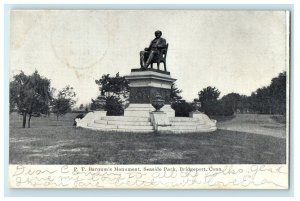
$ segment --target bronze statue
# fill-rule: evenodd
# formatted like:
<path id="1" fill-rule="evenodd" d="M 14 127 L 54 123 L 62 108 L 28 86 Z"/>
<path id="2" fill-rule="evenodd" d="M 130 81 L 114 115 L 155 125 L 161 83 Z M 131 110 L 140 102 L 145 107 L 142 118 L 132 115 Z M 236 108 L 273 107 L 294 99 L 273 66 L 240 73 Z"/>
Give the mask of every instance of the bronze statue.
<path id="1" fill-rule="evenodd" d="M 142 50 L 140 53 L 140 62 L 141 68 L 146 69 L 147 69 L 150 64 L 151 66 L 152 69 L 153 67 L 153 63 L 157 63 L 158 71 L 159 69 L 159 65 L 161 62 L 164 63 L 164 69 L 166 72 L 166 58 L 168 46 L 165 39 L 163 38 L 161 38 L 162 32 L 158 30 L 159 31 L 155 31 L 155 39 L 152 40 L 148 48 L 145 48 L 143 52 Z"/>

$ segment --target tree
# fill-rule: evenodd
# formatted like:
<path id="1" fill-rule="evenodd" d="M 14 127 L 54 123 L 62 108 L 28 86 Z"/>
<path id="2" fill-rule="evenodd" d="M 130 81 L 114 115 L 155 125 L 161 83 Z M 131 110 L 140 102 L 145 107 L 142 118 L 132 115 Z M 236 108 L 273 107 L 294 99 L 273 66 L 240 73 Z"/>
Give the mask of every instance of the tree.
<path id="1" fill-rule="evenodd" d="M 250 110 L 250 104 L 248 96 L 245 95 L 241 95 L 236 107 L 237 111 L 241 113 L 248 113 Z"/>
<path id="2" fill-rule="evenodd" d="M 218 107 L 218 103 L 217 100 L 220 94 L 219 90 L 215 87 L 207 86 L 209 87 L 207 87 L 203 89 L 199 92 L 198 91 L 199 100 L 201 103 L 203 112 L 207 114 L 208 115 L 214 115 L 216 112 L 216 108 Z"/>
<path id="3" fill-rule="evenodd" d="M 221 98 L 220 101 L 224 108 L 225 107 L 229 109 L 232 110 L 232 114 L 236 112 L 237 112 L 238 106 L 240 105 L 241 99 L 242 99 L 240 94 L 236 93 L 230 93 L 226 95 Z"/>
<path id="4" fill-rule="evenodd" d="M 50 85 L 51 84 L 50 80 L 39 75 L 38 71 L 36 71 L 31 75 L 25 75 L 22 70 L 19 74 L 15 75 L 10 83 L 10 108 L 16 108 L 17 110 L 23 117 L 22 127 L 24 128 L 26 127 L 27 117 L 28 115 L 28 128 L 30 128 L 30 122 L 32 116 L 39 116 L 42 114 L 49 114 L 49 109 L 50 103 L 52 96 Z"/>
<path id="5" fill-rule="evenodd" d="M 269 86 L 260 88 L 253 92 L 249 98 L 250 108 L 252 111 L 263 114 L 285 114 L 286 112 L 286 72 L 282 72 L 276 77 L 271 80 L 271 84 Z"/>
<path id="6" fill-rule="evenodd" d="M 207 86 L 209 87 L 207 87 L 203 89 L 198 93 L 200 102 L 210 101 L 214 101 L 217 100 L 220 94 L 219 90 L 215 87 Z"/>
<path id="7" fill-rule="evenodd" d="M 73 87 L 70 87 L 68 84 L 67 86 L 62 89 L 62 90 L 58 92 L 57 97 L 53 99 L 52 104 L 52 111 L 56 116 L 58 121 L 58 117 L 64 115 L 71 110 L 72 106 L 77 102 L 74 99 L 76 95 L 77 94 L 73 91 Z"/>
<path id="8" fill-rule="evenodd" d="M 272 114 L 272 109 L 271 100 L 270 91 L 268 87 L 263 87 L 256 90 L 256 91 L 252 93 L 249 99 L 250 99 L 251 107 L 252 110 L 258 113 L 265 114 Z"/>
<path id="9" fill-rule="evenodd" d="M 119 98 L 115 96 L 110 96 L 106 98 L 106 102 L 105 109 L 107 112 L 107 116 L 119 116 L 123 114 L 124 113 L 124 109 L 122 105 L 123 103 L 123 101 Z"/>
<path id="10" fill-rule="evenodd" d="M 81 104 L 80 103 L 79 110 L 83 110 L 84 106 L 85 105 Z"/>
<path id="11" fill-rule="evenodd" d="M 182 92 L 182 90 L 178 89 L 175 83 L 172 83 L 171 88 L 170 99 L 171 97 L 171 102 L 177 102 L 183 99 L 182 98 L 180 95 Z"/>
<path id="12" fill-rule="evenodd" d="M 129 83 L 125 78 L 124 76 L 120 76 L 118 72 L 114 77 L 110 77 L 110 74 L 104 74 L 99 80 L 95 80 L 95 82 L 99 87 L 99 89 L 100 93 L 106 97 L 106 103 L 105 108 L 107 112 L 107 115 L 122 115 L 124 112 L 125 102 L 129 96 Z M 92 110 L 97 109 L 93 99 L 92 100 L 91 108 Z"/>
<path id="13" fill-rule="evenodd" d="M 271 102 L 272 100 L 273 113 L 278 114 L 285 114 L 286 112 L 286 72 L 284 71 L 278 75 L 278 77 L 273 78 L 271 82 L 270 89 L 270 96 L 272 97 Z"/>
<path id="14" fill-rule="evenodd" d="M 103 75 L 100 80 L 95 80 L 95 82 L 99 87 L 99 89 L 101 93 L 101 95 L 112 96 L 117 96 L 121 98 L 127 98 L 129 94 L 129 83 L 125 78 L 124 76 L 120 76 L 118 72 L 115 77 L 110 77 L 110 74 Z"/>

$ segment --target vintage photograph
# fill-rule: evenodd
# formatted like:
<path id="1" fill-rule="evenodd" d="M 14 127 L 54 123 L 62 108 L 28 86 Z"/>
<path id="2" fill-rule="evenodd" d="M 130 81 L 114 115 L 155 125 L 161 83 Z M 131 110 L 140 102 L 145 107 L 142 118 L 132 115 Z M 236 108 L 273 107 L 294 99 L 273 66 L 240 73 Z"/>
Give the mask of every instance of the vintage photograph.
<path id="1" fill-rule="evenodd" d="M 280 165 L 289 165 L 289 116 L 290 16 L 289 11 L 283 10 L 264 11 L 258 10 L 10 10 L 10 72 L 9 95 L 10 110 L 9 123 L 9 165 L 86 165 L 100 165 L 108 168 L 114 165 L 196 165 Z M 214 171 L 223 170 L 215 167 Z"/>

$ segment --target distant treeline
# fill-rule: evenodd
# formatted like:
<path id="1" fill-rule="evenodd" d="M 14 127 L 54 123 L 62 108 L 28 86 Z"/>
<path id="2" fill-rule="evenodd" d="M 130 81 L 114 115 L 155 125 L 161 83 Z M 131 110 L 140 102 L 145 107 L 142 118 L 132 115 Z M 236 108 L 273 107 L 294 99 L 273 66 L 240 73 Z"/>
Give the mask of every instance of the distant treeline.
<path id="1" fill-rule="evenodd" d="M 201 106 L 200 110 L 208 115 L 214 115 L 229 116 L 235 113 L 281 114 L 282 115 L 286 113 L 286 72 L 282 72 L 276 77 L 272 79 L 270 85 L 258 89 L 249 96 L 241 95 L 237 93 L 230 93 L 220 98 L 220 91 L 215 87 L 209 86 L 198 92 L 198 97 L 191 103 L 185 101 L 180 95 L 182 90 L 178 89 L 174 83 L 171 87 L 171 105 L 175 112 L 176 116 L 188 116 L 191 111 L 195 110 L 195 106 L 200 102 Z M 99 109 L 96 100 L 100 98 L 98 95 L 95 100 L 91 99 L 91 103 L 85 105 L 81 104 L 79 108 L 74 109 L 76 93 L 73 88 L 69 85 L 58 91 L 51 86 L 51 80 L 41 76 L 36 70 L 33 74 L 27 75 L 22 72 L 14 76 L 10 82 L 10 112 L 16 111 L 23 116 L 22 125 L 24 129 L 28 119 L 28 127 L 30 127 L 30 121 L 32 116 L 50 115 L 50 113 L 54 113 L 57 117 L 62 116 L 71 111 L 81 113 L 85 113 L 94 110 Z M 129 84 L 125 77 L 118 74 L 112 77 L 108 74 L 102 76 L 99 80 L 94 81 L 98 86 L 101 97 L 105 97 L 106 102 L 104 108 L 107 112 L 107 115 L 118 116 L 124 114 L 124 109 L 128 106 L 129 88 Z"/>
<path id="2" fill-rule="evenodd" d="M 258 89 L 249 96 L 243 95 L 236 93 L 230 93 L 220 98 L 220 91 L 215 87 L 209 86 L 198 92 L 198 97 L 194 99 L 194 102 L 186 102 L 181 96 L 182 90 L 178 89 L 175 84 L 172 85 L 171 90 L 171 106 L 175 111 L 175 116 L 189 116 L 189 113 L 195 109 L 193 106 L 196 101 L 201 103 L 201 111 L 208 115 L 213 116 L 217 115 L 224 116 L 229 116 L 235 113 L 247 113 L 270 114 L 286 114 L 286 72 L 282 72 L 276 77 L 271 80 L 271 85 L 264 87 Z M 117 73 L 116 76 L 111 77 L 109 74 L 103 75 L 100 79 L 95 81 L 99 88 L 100 92 L 106 96 L 106 104 L 105 108 L 108 115 L 123 115 L 125 109 L 128 104 L 127 98 L 129 97 L 129 85 L 125 78 Z M 97 109 L 97 107 L 92 99 L 89 110 Z"/>
<path id="3" fill-rule="evenodd" d="M 249 96 L 243 95 L 236 93 L 230 93 L 226 95 L 219 99 L 220 91 L 215 87 L 210 86 L 203 89 L 198 93 L 198 100 L 196 99 L 194 101 L 200 101 L 202 106 L 200 110 L 208 115 L 216 115 L 229 116 L 235 113 L 247 113 L 270 114 L 286 114 L 286 72 L 282 72 L 276 77 L 271 80 L 271 85 L 264 87 L 258 89 Z M 193 109 L 192 104 L 194 103 L 189 103 L 184 100 L 178 95 L 182 92 L 176 88 L 177 92 L 175 93 L 177 97 L 172 104 L 173 109 L 175 110 L 177 116 L 188 116 Z"/>

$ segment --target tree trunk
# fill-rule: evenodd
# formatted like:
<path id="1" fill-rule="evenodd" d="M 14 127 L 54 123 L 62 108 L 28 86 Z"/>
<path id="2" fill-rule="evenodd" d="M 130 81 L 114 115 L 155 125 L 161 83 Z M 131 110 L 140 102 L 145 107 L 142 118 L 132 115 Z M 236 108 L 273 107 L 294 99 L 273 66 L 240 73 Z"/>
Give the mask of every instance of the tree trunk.
<path id="1" fill-rule="evenodd" d="M 59 115 L 57 113 L 57 122 L 58 120 Z"/>
<path id="2" fill-rule="evenodd" d="M 28 124 L 28 128 L 30 128 L 30 126 L 31 114 L 29 114 Z"/>
<path id="3" fill-rule="evenodd" d="M 23 122 L 22 127 L 25 128 L 26 126 L 26 121 L 27 113 L 23 113 Z"/>

